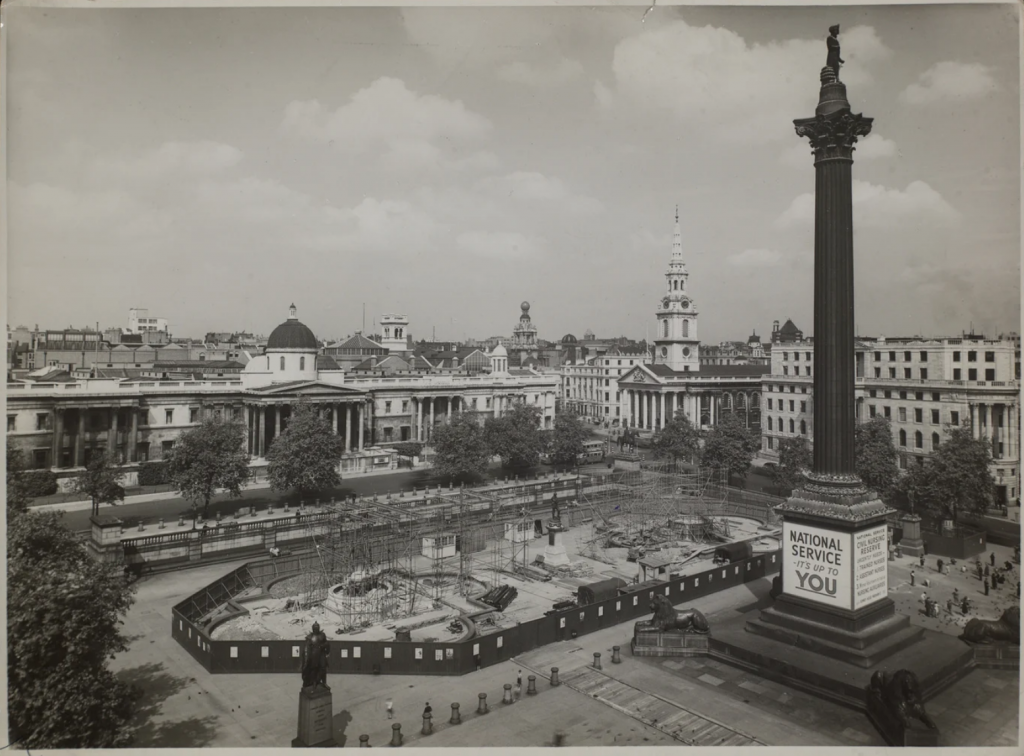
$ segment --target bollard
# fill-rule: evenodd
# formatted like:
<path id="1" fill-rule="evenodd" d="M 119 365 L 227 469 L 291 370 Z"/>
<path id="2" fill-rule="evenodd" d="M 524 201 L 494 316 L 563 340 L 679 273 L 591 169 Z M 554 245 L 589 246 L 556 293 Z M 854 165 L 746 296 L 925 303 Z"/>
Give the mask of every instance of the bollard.
<path id="1" fill-rule="evenodd" d="M 359 736 L 359 747 L 369 747 L 369 736 L 365 734 Z"/>
<path id="2" fill-rule="evenodd" d="M 164 529 L 165 525 L 163 520 L 161 517 L 158 522 L 158 529 Z"/>
<path id="3" fill-rule="evenodd" d="M 286 502 L 284 506 L 284 512 L 288 513 L 290 511 L 289 506 L 290 505 Z"/>
<path id="4" fill-rule="evenodd" d="M 486 693 L 481 693 L 477 695 L 479 700 L 478 705 L 477 714 L 483 715 L 488 713 L 489 710 L 486 699 Z"/>
<path id="5" fill-rule="evenodd" d="M 620 648 L 619 646 L 613 646 L 613 650 L 612 663 L 616 664 L 621 663 Z"/>
<path id="6" fill-rule="evenodd" d="M 988 596 L 990 591 L 990 587 L 988 581 L 986 581 L 988 580 L 984 581 L 984 596 Z"/>
<path id="7" fill-rule="evenodd" d="M 432 714 L 428 713 L 424 713 L 423 718 L 421 734 L 428 737 L 432 732 Z"/>
<path id="8" fill-rule="evenodd" d="M 593 667 L 598 670 L 602 670 L 601 659 L 601 653 L 595 652 L 594 657 Z"/>
<path id="9" fill-rule="evenodd" d="M 143 532 L 144 531 L 144 527 L 142 522 L 140 521 L 138 525 L 138 530 L 139 532 Z"/>
<path id="10" fill-rule="evenodd" d="M 536 685 L 536 678 L 533 674 L 528 677 L 528 687 L 526 691 L 527 695 L 536 695 L 538 691 L 537 692 Z"/>
<path id="11" fill-rule="evenodd" d="M 452 714 L 451 712 L 450 724 L 455 725 L 461 724 L 460 705 L 458 702 L 454 702 L 451 704 Z"/>
<path id="12" fill-rule="evenodd" d="M 183 517 L 180 516 L 178 522 L 178 526 L 182 526 L 184 525 L 184 521 Z"/>
<path id="13" fill-rule="evenodd" d="M 217 522 L 220 522 L 222 518 L 222 513 L 219 511 L 215 513 L 215 515 Z"/>
<path id="14" fill-rule="evenodd" d="M 504 684 L 503 699 L 502 704 L 509 704 L 513 703 L 512 692 L 512 684 Z"/>
<path id="15" fill-rule="evenodd" d="M 558 672 L 559 671 L 557 667 L 551 667 L 551 672 L 550 683 L 552 687 L 560 685 L 560 682 Z"/>
<path id="16" fill-rule="evenodd" d="M 268 506 L 268 514 L 273 514 L 273 505 L 271 504 L 269 505 Z"/>
<path id="17" fill-rule="evenodd" d="M 392 739 L 390 745 L 393 747 L 398 747 L 402 746 L 402 740 L 401 725 L 395 722 L 392 726 Z"/>

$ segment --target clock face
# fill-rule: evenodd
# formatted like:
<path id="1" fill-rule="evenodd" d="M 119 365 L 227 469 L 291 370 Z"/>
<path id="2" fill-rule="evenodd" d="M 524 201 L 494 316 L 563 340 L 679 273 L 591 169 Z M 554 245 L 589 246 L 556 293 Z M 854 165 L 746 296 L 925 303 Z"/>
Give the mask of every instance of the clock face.
<path id="1" fill-rule="evenodd" d="M 690 303 L 686 300 L 684 298 L 681 303 L 682 308 L 686 309 L 687 308 L 688 308 Z"/>
<path id="2" fill-rule="evenodd" d="M 668 351 L 667 347 L 662 347 L 661 352 L 663 357 L 667 357 L 668 353 Z"/>
<path id="3" fill-rule="evenodd" d="M 668 309 L 669 305 L 669 299 L 665 298 L 662 303 L 664 309 Z"/>

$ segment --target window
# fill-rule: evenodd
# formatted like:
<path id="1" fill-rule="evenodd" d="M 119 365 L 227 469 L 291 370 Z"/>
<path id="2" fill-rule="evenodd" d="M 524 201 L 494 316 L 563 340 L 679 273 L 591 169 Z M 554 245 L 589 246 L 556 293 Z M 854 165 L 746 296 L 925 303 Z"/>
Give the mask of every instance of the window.
<path id="1" fill-rule="evenodd" d="M 668 320 L 664 320 L 663 323 L 663 337 L 667 338 L 668 337 L 669 325 Z"/>
<path id="2" fill-rule="evenodd" d="M 896 360 L 896 352 L 891 350 L 888 354 L 888 358 L 890 362 L 895 362 Z"/>
<path id="3" fill-rule="evenodd" d="M 37 413 L 36 418 L 36 430 L 38 431 L 47 429 L 48 422 L 49 418 L 49 413 Z"/>
<path id="4" fill-rule="evenodd" d="M 285 357 L 281 355 L 280 360 L 280 370 L 283 371 L 285 370 Z"/>
<path id="5" fill-rule="evenodd" d="M 956 362 L 960 362 L 961 360 L 961 352 L 959 351 L 954 351 L 953 354 L 953 361 Z"/>
<path id="6" fill-rule="evenodd" d="M 904 379 L 910 380 L 912 377 L 912 369 L 910 368 L 904 368 Z"/>
<path id="7" fill-rule="evenodd" d="M 798 366 L 794 366 L 794 375 L 800 375 L 800 367 Z"/>
<path id="8" fill-rule="evenodd" d="M 877 361 L 881 361 L 881 354 L 879 351 L 875 351 L 874 354 L 874 360 Z"/>
<path id="9" fill-rule="evenodd" d="M 937 409 L 931 409 L 931 424 L 936 425 L 940 424 L 940 411 Z"/>
<path id="10" fill-rule="evenodd" d="M 163 441 L 161 444 L 162 455 L 165 456 L 173 449 L 174 441 Z"/>
<path id="11" fill-rule="evenodd" d="M 887 399 L 891 398 L 891 394 L 892 395 L 890 390 L 885 390 L 884 393 L 884 397 Z"/>
<path id="12" fill-rule="evenodd" d="M 899 393 L 899 397 L 902 401 L 907 399 L 907 392 L 905 391 L 900 391 Z"/>
<path id="13" fill-rule="evenodd" d="M 921 351 L 920 354 L 920 361 L 925 362 L 928 360 L 928 352 L 926 351 Z"/>
<path id="14" fill-rule="evenodd" d="M 957 368 L 956 367 L 953 371 L 953 379 L 956 380 L 961 380 L 961 369 Z"/>
<path id="15" fill-rule="evenodd" d="M 194 424 L 198 422 L 198 417 L 199 411 L 195 408 L 189 408 L 189 422 Z"/>
<path id="16" fill-rule="evenodd" d="M 149 460 L 149 449 L 150 445 L 149 442 L 140 442 L 137 446 L 137 451 L 138 461 L 145 462 Z"/>
<path id="17" fill-rule="evenodd" d="M 881 368 L 879 367 L 875 367 L 874 370 L 874 377 L 876 378 L 880 378 L 881 376 Z"/>
<path id="18" fill-rule="evenodd" d="M 920 408 L 914 408 L 915 422 L 918 423 L 923 423 L 923 410 Z"/>
<path id="19" fill-rule="evenodd" d="M 685 319 L 683 321 L 683 336 L 684 338 L 688 337 L 689 333 L 689 321 Z"/>
<path id="20" fill-rule="evenodd" d="M 792 419 L 790 419 L 789 424 L 789 432 L 791 433 L 795 433 L 795 421 Z"/>
<path id="21" fill-rule="evenodd" d="M 995 381 L 995 369 L 985 369 L 985 381 Z"/>
<path id="22" fill-rule="evenodd" d="M 934 451 L 938 449 L 940 445 L 940 437 L 938 433 L 932 433 L 931 438 L 932 450 Z"/>
<path id="23" fill-rule="evenodd" d="M 795 411 L 795 401 L 790 399 L 789 404 L 789 408 L 790 412 Z"/>
<path id="24" fill-rule="evenodd" d="M 891 379 L 895 379 L 896 377 L 896 368 L 890 367 L 889 370 L 889 376 L 887 376 Z"/>
<path id="25" fill-rule="evenodd" d="M 870 391 L 869 389 L 869 395 L 872 399 L 877 397 L 877 392 L 875 389 L 871 389 Z"/>
<path id="26" fill-rule="evenodd" d="M 994 351 L 985 351 L 985 362 L 995 362 L 995 355 Z"/>
<path id="27" fill-rule="evenodd" d="M 932 401 L 939 402 L 941 399 L 941 395 L 938 393 L 932 392 L 931 397 Z"/>
<path id="28" fill-rule="evenodd" d="M 889 406 L 885 406 L 884 408 L 883 406 L 883 413 L 885 418 L 890 419 L 891 419 L 891 409 Z"/>
<path id="29" fill-rule="evenodd" d="M 772 398 L 768 398 L 767 401 L 767 409 L 771 410 L 772 408 L 773 410 L 773 402 Z"/>
<path id="30" fill-rule="evenodd" d="M 950 420 L 951 424 L 955 426 L 959 426 L 960 422 L 959 417 L 959 411 L 951 411 L 950 416 Z"/>
<path id="31" fill-rule="evenodd" d="M 784 361 L 788 361 L 789 357 L 789 353 L 788 352 L 784 352 L 783 355 L 783 359 Z"/>
<path id="32" fill-rule="evenodd" d="M 876 417 L 876 406 L 874 405 L 869 405 L 869 417 L 872 418 Z"/>
<path id="33" fill-rule="evenodd" d="M 969 351 L 968 354 L 968 362 L 976 362 L 977 360 L 977 352 L 975 351 Z"/>
<path id="34" fill-rule="evenodd" d="M 778 417 L 777 420 L 777 426 L 778 430 L 780 433 L 784 431 L 784 426 L 782 417 Z"/>
<path id="35" fill-rule="evenodd" d="M 767 448 L 770 450 L 774 449 L 774 438 L 770 437 L 767 440 Z"/>
<path id="36" fill-rule="evenodd" d="M 788 368 L 787 366 L 783 366 L 783 375 L 788 375 Z"/>
<path id="37" fill-rule="evenodd" d="M 906 407 L 898 407 L 898 416 L 899 422 L 906 422 L 907 417 L 906 414 Z"/>
<path id="38" fill-rule="evenodd" d="M 771 431 L 773 430 L 773 421 L 771 417 L 769 415 L 768 420 L 768 430 Z"/>
<path id="39" fill-rule="evenodd" d="M 173 409 L 166 409 L 165 412 L 165 424 L 169 425 L 173 423 Z"/>
<path id="40" fill-rule="evenodd" d="M 909 351 L 905 351 L 904 354 L 904 361 L 909 363 L 912 359 L 912 353 Z"/>
<path id="41" fill-rule="evenodd" d="M 901 429 L 899 432 L 899 444 L 902 448 L 907 446 L 907 435 L 905 430 Z"/>
<path id="42" fill-rule="evenodd" d="M 800 432 L 803 436 L 807 434 L 806 422 L 803 420 L 801 420 L 800 425 Z"/>
<path id="43" fill-rule="evenodd" d="M 924 401 L 924 396 L 923 392 L 916 392 L 915 395 L 915 399 L 918 401 Z"/>
<path id="44" fill-rule="evenodd" d="M 923 449 L 923 435 L 921 431 L 917 431 L 915 434 L 915 448 L 919 449 Z"/>
<path id="45" fill-rule="evenodd" d="M 401 405 L 403 414 L 408 413 L 409 409 L 409 404 L 408 400 L 403 400 Z M 473 402 L 473 408 L 476 409 L 476 400 L 474 397 Z"/>
<path id="46" fill-rule="evenodd" d="M 305 370 L 305 356 L 300 356 L 300 362 L 299 367 L 300 371 Z"/>
<path id="47" fill-rule="evenodd" d="M 800 410 L 803 414 L 807 412 L 807 402 L 803 400 L 800 404 Z"/>
<path id="48" fill-rule="evenodd" d="M 977 369 L 971 367 L 968 371 L 968 380 L 974 381 L 977 380 Z"/>
<path id="49" fill-rule="evenodd" d="M 7 432 L 14 432 L 16 429 L 16 415 L 7 415 Z"/>

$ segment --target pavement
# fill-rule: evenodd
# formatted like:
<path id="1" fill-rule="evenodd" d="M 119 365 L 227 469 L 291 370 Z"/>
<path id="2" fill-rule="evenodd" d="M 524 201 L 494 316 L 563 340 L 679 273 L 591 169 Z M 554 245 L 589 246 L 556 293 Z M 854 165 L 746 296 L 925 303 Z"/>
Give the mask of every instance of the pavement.
<path id="1" fill-rule="evenodd" d="M 461 677 L 369 676 L 331 677 L 338 744 L 356 747 L 359 735 L 369 734 L 372 747 L 390 742 L 393 722 L 401 724 L 406 746 L 551 746 L 556 731 L 564 732 L 567 745 L 698 745 L 843 746 L 870 747 L 884 744 L 865 716 L 710 659 L 636 658 L 628 652 L 633 626 L 628 622 L 574 640 L 548 645 L 510 661 Z M 197 588 L 241 564 L 245 560 L 142 578 L 135 602 L 124 623 L 131 649 L 110 663 L 121 678 L 139 684 L 145 691 L 132 726 L 138 747 L 285 747 L 296 734 L 298 681 L 294 674 L 209 675 L 170 636 L 171 606 Z M 1018 743 L 1019 674 L 1015 671 L 977 669 L 926 705 L 941 726 L 941 746 L 1009 746 Z M 713 625 L 764 599 L 770 584 L 765 579 L 702 599 L 699 606 Z M 517 671 L 536 675 L 538 693 L 510 705 L 501 703 L 503 684 L 515 682 Z M 427 737 L 420 734 L 422 708 L 429 700 L 434 710 L 435 732 Z M 452 701 L 460 703 L 462 725 L 448 724 Z M 558 666 L 564 684 L 553 688 L 548 681 L 551 666 Z M 484 715 L 476 714 L 479 693 L 486 693 L 490 711 Z M 902 568 L 909 572 L 909 560 L 892 563 L 894 585 Z M 592 669 L 593 652 L 603 653 L 603 670 Z M 622 664 L 611 664 L 613 645 L 620 645 Z M 395 719 L 388 721 L 384 701 L 394 701 Z M 999 558 L 1011 550 L 995 547 Z M 961 574 L 941 577 L 967 581 Z M 949 622 L 942 631 L 957 632 Z"/>

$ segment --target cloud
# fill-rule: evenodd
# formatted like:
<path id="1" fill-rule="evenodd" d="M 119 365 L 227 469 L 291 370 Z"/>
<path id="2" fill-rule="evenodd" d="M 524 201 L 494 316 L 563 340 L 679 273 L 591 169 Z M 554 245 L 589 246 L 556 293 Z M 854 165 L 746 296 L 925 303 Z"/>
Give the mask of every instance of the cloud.
<path id="1" fill-rule="evenodd" d="M 944 61 L 936 64 L 921 74 L 917 82 L 908 86 L 899 96 L 901 102 L 914 105 L 926 105 L 938 102 L 961 101 L 976 99 L 995 91 L 998 87 L 992 76 L 992 68 L 977 63 L 969 64 L 952 61 Z"/>
<path id="2" fill-rule="evenodd" d="M 894 189 L 855 180 L 852 187 L 854 220 L 855 226 L 870 228 L 888 228 L 909 223 L 926 223 L 933 226 L 950 227 L 959 224 L 960 214 L 935 190 L 924 181 L 914 181 L 904 190 Z M 798 196 L 774 223 L 776 227 L 782 229 L 814 223 L 814 194 L 806 193 Z"/>
<path id="3" fill-rule="evenodd" d="M 691 26 L 682 21 L 675 21 L 626 39 L 616 46 L 613 61 L 615 80 L 614 98 L 625 107 L 641 106 L 670 110 L 679 121 L 701 128 L 703 133 L 724 140 L 762 144 L 792 136 L 792 118 L 810 113 L 818 87 L 818 75 L 826 50 L 821 40 L 788 40 L 766 44 L 748 44 L 739 34 L 723 28 Z M 866 67 L 890 54 L 871 27 L 856 27 L 844 33 L 844 44 L 852 37 L 861 47 L 851 42 L 842 48 L 850 64 L 843 71 L 845 83 L 855 87 L 871 81 Z M 594 87 L 599 103 L 611 102 L 605 91 Z"/>
<path id="4" fill-rule="evenodd" d="M 231 145 L 210 141 L 191 142 L 167 142 L 155 149 L 135 157 L 128 158 L 121 156 L 94 159 L 91 168 L 96 178 L 104 182 L 117 181 L 151 181 L 166 178 L 174 174 L 205 175 L 220 173 L 238 164 L 243 159 L 243 153 Z"/>
<path id="5" fill-rule="evenodd" d="M 463 103 L 431 95 L 417 95 L 398 79 L 383 77 L 353 95 L 348 103 L 328 113 L 318 100 L 294 101 L 286 106 L 281 129 L 287 134 L 301 138 L 330 144 L 337 149 L 348 154 L 359 154 L 371 149 L 382 152 L 385 167 L 394 169 L 406 166 L 418 169 L 439 165 L 442 160 L 442 145 L 448 146 L 454 141 L 480 140 L 490 132 L 492 125 L 488 119 L 467 109 Z"/>
<path id="6" fill-rule="evenodd" d="M 756 268 L 771 267 L 777 265 L 783 258 L 783 254 L 775 250 L 763 249 L 748 249 L 731 255 L 728 259 L 730 264 L 737 267 L 750 268 Z"/>
<path id="7" fill-rule="evenodd" d="M 562 58 L 557 65 L 551 66 L 530 64 L 522 61 L 517 61 L 505 64 L 499 68 L 497 73 L 498 77 L 508 82 L 521 84 L 541 89 L 552 89 L 560 87 L 582 77 L 584 70 L 578 60 Z"/>
<path id="8" fill-rule="evenodd" d="M 556 204 L 573 212 L 584 213 L 597 213 L 603 211 L 603 204 L 594 198 L 571 193 L 560 180 L 535 172 L 517 171 L 501 177 L 483 179 L 478 185 L 481 189 L 517 200 Z"/>
<path id="9" fill-rule="evenodd" d="M 535 237 L 530 237 L 517 232 L 502 232 L 468 231 L 459 234 L 456 240 L 456 245 L 461 249 L 472 254 L 502 260 L 513 260 L 536 257 L 543 253 L 545 245 L 542 240 Z"/>

